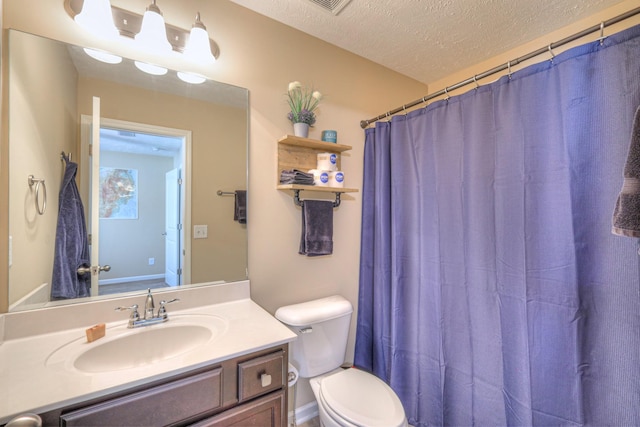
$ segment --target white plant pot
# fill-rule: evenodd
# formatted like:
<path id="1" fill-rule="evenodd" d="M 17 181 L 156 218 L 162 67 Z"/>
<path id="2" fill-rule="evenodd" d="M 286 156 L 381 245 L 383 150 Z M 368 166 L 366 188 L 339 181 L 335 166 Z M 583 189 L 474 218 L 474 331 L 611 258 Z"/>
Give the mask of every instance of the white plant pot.
<path id="1" fill-rule="evenodd" d="M 309 125 L 305 123 L 294 123 L 293 125 L 294 131 L 294 135 L 298 137 L 308 138 L 309 129 Z"/>

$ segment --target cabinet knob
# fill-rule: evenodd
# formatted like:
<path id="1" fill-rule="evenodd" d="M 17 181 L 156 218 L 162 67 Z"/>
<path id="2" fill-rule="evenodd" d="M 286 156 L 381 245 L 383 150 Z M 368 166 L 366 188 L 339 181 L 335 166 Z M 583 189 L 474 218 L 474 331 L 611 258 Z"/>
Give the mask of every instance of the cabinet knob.
<path id="1" fill-rule="evenodd" d="M 264 373 L 260 376 L 261 382 L 262 388 L 270 386 L 272 382 L 272 378 L 271 375 Z"/>

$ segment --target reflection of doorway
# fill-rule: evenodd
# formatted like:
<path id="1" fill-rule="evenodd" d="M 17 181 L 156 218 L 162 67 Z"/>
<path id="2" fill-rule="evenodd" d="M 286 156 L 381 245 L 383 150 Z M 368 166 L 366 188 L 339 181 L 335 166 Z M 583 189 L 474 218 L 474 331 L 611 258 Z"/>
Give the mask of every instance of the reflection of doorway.
<path id="1" fill-rule="evenodd" d="M 165 252 L 164 281 L 167 286 L 177 286 L 181 285 L 182 267 L 180 252 L 181 246 L 180 242 L 181 224 L 181 211 L 180 207 L 181 189 L 181 168 L 175 168 L 165 173 Z"/>
<path id="2" fill-rule="evenodd" d="M 111 265 L 111 271 L 100 273 L 98 290 L 99 295 L 186 284 L 183 277 L 186 250 L 182 219 L 188 211 L 185 201 L 186 193 L 179 190 L 182 181 L 178 175 L 188 176 L 188 163 L 185 154 L 190 137 L 189 132 L 133 123 L 102 119 L 100 129 L 99 167 L 104 176 L 131 177 L 136 179 L 108 180 L 101 178 L 100 198 L 108 201 L 110 209 L 105 209 L 103 204 L 99 221 L 99 241 L 91 241 L 91 247 L 99 250 L 100 265 Z M 127 207 L 127 215 L 118 215 L 118 198 L 104 196 L 111 186 L 132 187 L 128 191 L 135 194 L 137 203 Z M 176 180 L 169 190 L 166 184 L 166 176 L 176 175 Z M 165 270 L 170 267 L 172 272 L 169 278 Z M 166 212 L 174 212 L 169 219 Z M 176 222 L 168 228 L 169 221 Z"/>

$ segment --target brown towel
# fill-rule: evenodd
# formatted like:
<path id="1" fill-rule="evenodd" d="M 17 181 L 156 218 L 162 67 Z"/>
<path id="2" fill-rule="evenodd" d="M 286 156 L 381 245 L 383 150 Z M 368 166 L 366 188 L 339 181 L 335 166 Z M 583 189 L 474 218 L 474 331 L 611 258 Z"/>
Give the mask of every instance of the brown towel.
<path id="1" fill-rule="evenodd" d="M 308 256 L 315 256 L 328 255 L 332 254 L 333 246 L 332 236 L 333 232 L 333 201 L 305 200 L 302 207 L 302 229 L 299 253 Z"/>
<path id="2" fill-rule="evenodd" d="M 640 237 L 640 106 L 636 111 L 631 135 L 631 139 L 627 158 L 624 170 L 624 179 L 622 188 L 617 200 L 613 216 L 613 220 L 612 233 L 623 236 L 634 237 Z"/>

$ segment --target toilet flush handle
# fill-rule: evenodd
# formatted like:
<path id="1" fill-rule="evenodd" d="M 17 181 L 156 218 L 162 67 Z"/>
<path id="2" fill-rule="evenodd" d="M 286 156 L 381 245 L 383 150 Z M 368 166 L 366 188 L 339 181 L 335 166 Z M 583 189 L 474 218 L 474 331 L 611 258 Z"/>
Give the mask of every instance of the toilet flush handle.
<path id="1" fill-rule="evenodd" d="M 310 326 L 308 327 L 307 327 L 300 329 L 299 330 L 300 333 L 303 334 L 311 333 L 313 330 L 314 329 Z"/>

